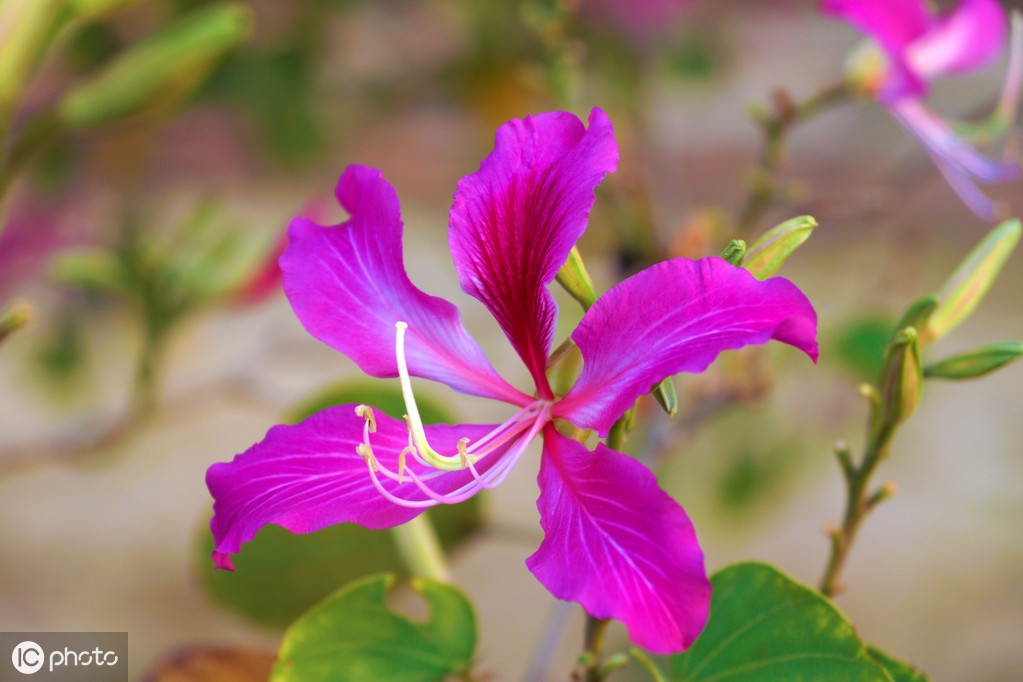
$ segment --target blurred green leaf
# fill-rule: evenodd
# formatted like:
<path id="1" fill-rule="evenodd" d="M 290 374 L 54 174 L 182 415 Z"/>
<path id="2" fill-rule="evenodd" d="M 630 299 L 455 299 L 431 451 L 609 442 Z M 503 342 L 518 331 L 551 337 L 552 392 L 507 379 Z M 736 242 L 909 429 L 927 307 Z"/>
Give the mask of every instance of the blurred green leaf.
<path id="1" fill-rule="evenodd" d="M 995 228 L 973 249 L 949 278 L 938 295 L 940 302 L 923 328 L 918 330 L 921 334 L 920 345 L 924 346 L 944 336 L 966 319 L 985 296 L 1019 241 L 1023 232 L 1019 220 L 1009 220 Z"/>
<path id="2" fill-rule="evenodd" d="M 92 249 L 86 250 L 67 251 L 55 257 L 51 266 L 51 275 L 57 282 L 85 290 L 110 294 L 131 295 L 132 282 L 127 279 L 117 256 L 109 252 Z"/>
<path id="3" fill-rule="evenodd" d="M 696 682 L 727 679 L 745 682 L 811 681 L 844 682 L 893 682 L 892 678 L 869 654 L 849 621 L 826 599 L 817 592 L 796 582 L 770 565 L 757 562 L 745 562 L 726 567 L 712 576 L 713 593 L 709 620 L 703 633 L 689 650 L 671 658 L 671 673 L 673 682 Z"/>
<path id="4" fill-rule="evenodd" d="M 58 114 L 61 122 L 70 127 L 91 127 L 103 125 L 138 115 L 168 115 L 182 105 L 209 76 L 219 61 L 250 34 L 253 21 L 252 10 L 245 4 L 235 2 L 216 5 L 197 11 L 124 51 L 96 76 L 72 89 L 58 104 Z"/>
<path id="5" fill-rule="evenodd" d="M 418 623 L 390 610 L 386 603 L 386 592 L 395 581 L 391 575 L 375 575 L 347 585 L 303 616 L 286 632 L 271 679 L 272 682 L 314 682 L 343 680 L 347 682 L 378 682 L 384 680 L 400 680 L 404 682 L 442 682 L 447 676 L 462 673 L 469 668 L 476 645 L 476 622 L 472 607 L 467 598 L 454 586 L 425 579 L 414 579 L 413 586 L 428 603 L 430 614 L 424 622 Z"/>
<path id="6" fill-rule="evenodd" d="M 882 369 L 884 354 L 893 332 L 893 323 L 891 319 L 875 315 L 868 315 L 844 321 L 832 341 L 832 351 L 829 355 L 835 358 L 847 369 L 851 370 L 860 381 L 874 382 Z"/>
<path id="7" fill-rule="evenodd" d="M 345 583 L 371 573 L 388 571 L 405 580 L 409 575 L 388 530 L 371 530 L 347 522 L 305 535 L 296 535 L 274 525 L 264 527 L 234 559 L 236 571 L 217 571 L 209 557 L 214 547 L 210 533 L 204 528 L 198 557 L 200 574 L 215 600 L 240 612 L 257 622 L 281 627 L 292 622 L 303 612 Z M 327 389 L 294 408 L 284 421 L 296 423 L 325 408 L 346 403 L 364 403 L 399 419 L 405 412 L 400 390 L 385 383 L 348 382 Z M 444 549 L 449 552 L 477 532 L 482 524 L 482 498 L 478 495 L 458 505 L 439 505 L 426 511 Z M 453 418 L 428 398 L 416 396 L 424 423 L 454 422 Z"/>

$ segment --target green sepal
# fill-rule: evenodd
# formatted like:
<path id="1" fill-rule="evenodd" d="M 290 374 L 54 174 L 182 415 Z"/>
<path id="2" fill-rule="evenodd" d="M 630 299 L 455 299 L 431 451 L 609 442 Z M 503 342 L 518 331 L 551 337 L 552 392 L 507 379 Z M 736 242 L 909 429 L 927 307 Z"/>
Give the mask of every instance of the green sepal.
<path id="1" fill-rule="evenodd" d="M 1018 243 L 1023 232 L 1019 220 L 1013 219 L 1005 222 L 995 228 L 972 250 L 946 282 L 938 295 L 940 302 L 923 328 L 917 328 L 921 333 L 921 345 L 926 345 L 944 336 L 967 318 L 984 297 Z"/>
<path id="2" fill-rule="evenodd" d="M 1023 343 L 1017 342 L 1005 342 L 986 345 L 972 351 L 955 355 L 930 365 L 924 367 L 923 376 L 927 379 L 939 379 L 960 380 L 978 378 L 993 372 L 1013 362 L 1023 355 Z"/>
<path id="3" fill-rule="evenodd" d="M 4 130 L 9 118 L 17 107 L 30 77 L 43 58 L 67 16 L 64 0 L 4 0 L 0 5 L 0 130 Z"/>
<path id="4" fill-rule="evenodd" d="M 252 9 L 243 3 L 232 2 L 219 4 L 194 12 L 175 24 L 160 31 L 125 51 L 95 77 L 71 90 L 58 104 L 58 116 L 65 125 L 74 128 L 86 128 L 100 126 L 140 115 L 167 115 L 183 104 L 205 81 L 219 61 L 250 34 L 253 24 Z"/>
<path id="5" fill-rule="evenodd" d="M 577 247 L 573 246 L 566 261 L 557 272 L 556 280 L 571 296 L 581 304 L 584 310 L 588 310 L 597 299 L 593 284 Z"/>
<path id="6" fill-rule="evenodd" d="M 740 239 L 733 239 L 721 253 L 721 257 L 733 266 L 742 267 L 747 249 L 745 241 Z"/>
<path id="7" fill-rule="evenodd" d="M 404 682 L 442 682 L 450 675 L 464 674 L 471 665 L 477 638 L 475 613 L 468 599 L 454 586 L 426 579 L 413 579 L 412 586 L 428 603 L 429 615 L 424 622 L 416 622 L 391 610 L 386 603 L 386 594 L 395 581 L 391 574 L 378 574 L 348 584 L 306 613 L 287 630 L 269 681 L 274 682 L 325 682 L 339 680 L 347 682 L 378 682 L 382 680 L 400 680 Z"/>
<path id="8" fill-rule="evenodd" d="M 669 376 L 654 387 L 651 392 L 657 402 L 668 415 L 673 417 L 677 414 L 678 408 L 678 401 L 676 391 L 671 377 Z"/>
<path id="9" fill-rule="evenodd" d="M 763 280 L 775 275 L 792 253 L 807 240 L 818 223 L 812 216 L 800 216 L 784 222 L 765 233 L 747 249 L 744 267 L 758 279 Z"/>

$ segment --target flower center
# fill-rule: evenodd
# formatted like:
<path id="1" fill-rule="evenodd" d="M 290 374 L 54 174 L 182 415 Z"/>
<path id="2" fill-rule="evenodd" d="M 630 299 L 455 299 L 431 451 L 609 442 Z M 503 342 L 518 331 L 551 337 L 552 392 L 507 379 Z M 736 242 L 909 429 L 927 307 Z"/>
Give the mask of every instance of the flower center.
<path id="1" fill-rule="evenodd" d="M 403 398 L 406 409 L 405 419 L 408 432 L 408 444 L 398 455 L 397 472 L 381 464 L 373 451 L 369 436 L 377 430 L 374 410 L 366 405 L 357 405 L 355 413 L 365 420 L 362 443 L 357 446 L 356 452 L 365 459 L 371 479 L 378 492 L 393 503 L 409 507 L 423 507 L 461 502 L 485 488 L 494 488 L 503 481 L 530 443 L 550 419 L 551 402 L 539 399 L 528 405 L 511 418 L 476 440 L 465 437 L 458 440 L 455 454 L 441 454 L 430 444 L 413 393 L 405 355 L 404 340 L 408 324 L 400 320 L 396 325 L 396 357 Z M 433 480 L 467 469 L 471 477 L 462 476 L 460 485 L 455 480 L 448 484 L 449 492 L 439 492 L 426 483 Z M 496 461 L 487 461 L 482 474 L 475 465 L 491 454 L 502 450 L 503 452 Z M 415 498 L 395 494 L 406 485 L 406 476 L 414 487 L 404 489 Z M 415 463 L 407 461 L 410 455 Z"/>

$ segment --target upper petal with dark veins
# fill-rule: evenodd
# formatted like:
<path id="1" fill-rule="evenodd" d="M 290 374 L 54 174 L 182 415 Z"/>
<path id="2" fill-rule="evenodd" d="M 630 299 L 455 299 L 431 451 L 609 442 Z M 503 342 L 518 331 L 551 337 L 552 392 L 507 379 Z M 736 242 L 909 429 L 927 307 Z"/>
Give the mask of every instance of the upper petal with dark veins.
<path id="1" fill-rule="evenodd" d="M 544 374 L 556 322 L 557 306 L 547 288 L 585 228 L 594 200 L 594 191 L 606 174 L 616 169 L 618 153 L 611 123 L 601 109 L 592 110 L 588 129 L 571 113 L 557 112 L 511 121 L 498 128 L 494 151 L 482 161 L 479 171 L 460 180 L 450 216 L 449 242 L 462 288 L 487 306 L 533 375 L 541 399 L 553 397 Z"/>

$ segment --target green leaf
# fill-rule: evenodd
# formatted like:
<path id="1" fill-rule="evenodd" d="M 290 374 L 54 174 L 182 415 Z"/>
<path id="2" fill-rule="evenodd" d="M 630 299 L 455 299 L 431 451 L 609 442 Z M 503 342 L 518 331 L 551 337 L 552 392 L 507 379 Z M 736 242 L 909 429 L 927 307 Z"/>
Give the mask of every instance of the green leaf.
<path id="1" fill-rule="evenodd" d="M 394 582 L 394 576 L 383 574 L 368 577 L 346 586 L 307 613 L 286 632 L 270 682 L 317 682 L 331 680 L 350 682 L 377 682 L 381 680 L 401 680 L 405 682 L 442 682 L 447 675 L 463 673 L 470 665 L 476 644 L 476 622 L 471 604 L 457 588 L 443 583 L 424 579 L 413 580 L 413 586 L 427 602 L 430 612 L 426 621 L 418 623 L 390 610 L 386 603 L 386 592 Z"/>
<path id="2" fill-rule="evenodd" d="M 849 622 L 831 603 L 817 592 L 794 581 L 773 567 L 760 562 L 745 562 L 726 567 L 712 576 L 713 594 L 709 621 L 702 635 L 688 651 L 670 658 L 672 682 L 821 682 L 894 682 L 884 669 L 870 656 Z"/>
<path id="3" fill-rule="evenodd" d="M 860 381 L 875 381 L 882 369 L 886 349 L 893 335 L 893 320 L 881 316 L 872 314 L 841 322 L 839 330 L 831 343 L 832 347 L 829 356 L 835 358 L 847 369 L 852 371 Z"/>
<path id="4" fill-rule="evenodd" d="M 164 114 L 174 111 L 196 92 L 224 56 L 249 36 L 252 30 L 253 16 L 251 8 L 239 2 L 227 2 L 199 10 L 124 51 L 94 78 L 74 87 L 58 104 L 59 119 L 71 128 L 101 126 L 129 117 L 147 114 Z"/>
<path id="5" fill-rule="evenodd" d="M 929 678 L 909 664 L 894 658 L 882 651 L 871 645 L 867 647 L 870 655 L 876 660 L 883 665 L 886 670 L 895 682 L 931 682 Z"/>
<path id="6" fill-rule="evenodd" d="M 256 622 L 272 626 L 285 626 L 342 585 L 370 573 L 391 572 L 401 579 L 408 578 L 408 572 L 396 549 L 390 530 L 372 530 L 349 523 L 326 528 L 311 534 L 297 535 L 273 525 L 265 526 L 234 560 L 236 570 L 232 572 L 216 570 L 210 558 L 214 543 L 207 529 L 203 529 L 203 541 L 198 543 L 200 575 L 215 600 L 245 615 Z M 342 403 L 366 403 L 392 416 L 401 417 L 405 409 L 400 390 L 385 383 L 359 382 L 339 384 L 316 395 L 291 411 L 285 421 L 295 423 L 322 409 Z M 477 532 L 482 525 L 482 498 L 478 495 L 458 505 L 439 505 L 426 512 L 444 549 L 449 551 Z M 452 422 L 453 418 L 433 402 L 419 397 L 419 409 L 425 423 Z"/>

